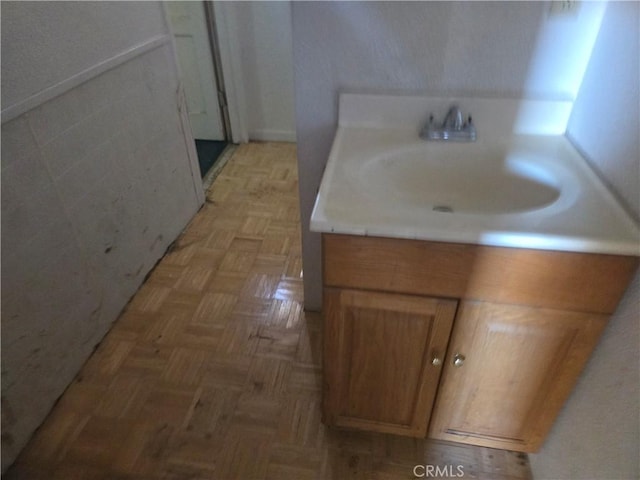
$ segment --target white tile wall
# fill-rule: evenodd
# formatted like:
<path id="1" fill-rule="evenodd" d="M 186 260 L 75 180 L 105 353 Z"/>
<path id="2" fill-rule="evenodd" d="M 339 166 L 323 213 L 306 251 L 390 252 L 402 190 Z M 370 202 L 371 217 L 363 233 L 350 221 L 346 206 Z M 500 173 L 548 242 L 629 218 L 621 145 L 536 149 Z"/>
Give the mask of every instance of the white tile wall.
<path id="1" fill-rule="evenodd" d="M 177 79 L 170 45 L 166 44 L 125 63 L 57 97 L 2 125 L 2 321 L 3 469 L 10 463 L 90 354 L 149 271 L 200 206 L 199 177 L 193 179 L 177 103 Z"/>

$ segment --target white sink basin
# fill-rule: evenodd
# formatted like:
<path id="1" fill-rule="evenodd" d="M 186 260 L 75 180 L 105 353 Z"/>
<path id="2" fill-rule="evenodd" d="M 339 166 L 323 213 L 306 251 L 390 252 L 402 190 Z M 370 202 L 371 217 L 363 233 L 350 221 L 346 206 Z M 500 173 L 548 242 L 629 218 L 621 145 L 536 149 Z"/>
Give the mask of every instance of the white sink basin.
<path id="1" fill-rule="evenodd" d="M 484 143 L 457 143 L 426 142 L 414 148 L 399 148 L 365 160 L 355 174 L 368 188 L 368 194 L 375 196 L 383 195 L 388 201 L 398 205 L 409 205 L 443 213 L 500 214 L 531 211 L 550 205 L 559 198 L 561 186 L 559 181 L 553 174 L 529 160 L 512 155 L 497 146 L 489 149 Z"/>
<path id="2" fill-rule="evenodd" d="M 421 139 L 417 133 L 430 111 L 442 112 L 451 100 L 433 99 L 426 97 L 383 97 L 367 95 L 342 95 L 340 101 L 339 124 L 310 221 L 311 231 L 429 240 L 511 247 L 629 255 L 640 255 L 640 230 L 563 134 L 569 111 L 564 103 L 486 99 L 455 99 L 462 108 L 472 113 L 478 133 L 478 141 L 468 143 L 432 142 Z"/>

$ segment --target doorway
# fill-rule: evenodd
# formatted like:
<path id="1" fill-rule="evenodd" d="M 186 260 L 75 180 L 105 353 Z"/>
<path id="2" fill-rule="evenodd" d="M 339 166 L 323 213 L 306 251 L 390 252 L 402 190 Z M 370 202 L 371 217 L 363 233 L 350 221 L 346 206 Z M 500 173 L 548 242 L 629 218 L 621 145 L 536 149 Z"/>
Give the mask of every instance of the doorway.
<path id="1" fill-rule="evenodd" d="M 167 2 L 167 15 L 173 32 L 186 100 L 189 119 L 196 147 L 202 179 L 212 170 L 229 144 L 228 140 L 230 136 L 228 116 L 225 108 L 224 82 L 220 66 L 219 57 L 216 53 L 215 25 L 212 5 L 205 2 L 187 1 L 173 1 Z"/>

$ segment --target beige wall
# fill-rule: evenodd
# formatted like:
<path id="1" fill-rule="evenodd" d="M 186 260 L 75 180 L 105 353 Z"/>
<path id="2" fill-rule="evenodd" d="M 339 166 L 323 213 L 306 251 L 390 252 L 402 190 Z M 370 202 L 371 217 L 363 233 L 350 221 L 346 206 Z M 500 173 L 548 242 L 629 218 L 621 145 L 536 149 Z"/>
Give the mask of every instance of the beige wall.
<path id="1" fill-rule="evenodd" d="M 6 469 L 95 347 L 144 278 L 202 203 L 203 197 L 196 161 L 179 112 L 178 84 L 173 49 L 160 3 L 3 2 L 2 9 L 2 412 L 2 469 Z"/>

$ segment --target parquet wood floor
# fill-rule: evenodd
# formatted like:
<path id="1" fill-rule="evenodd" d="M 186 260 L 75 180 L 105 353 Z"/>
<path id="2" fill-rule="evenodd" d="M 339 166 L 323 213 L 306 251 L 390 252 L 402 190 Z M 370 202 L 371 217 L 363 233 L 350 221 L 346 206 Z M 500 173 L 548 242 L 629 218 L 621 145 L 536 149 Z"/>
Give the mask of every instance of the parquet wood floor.
<path id="1" fill-rule="evenodd" d="M 207 193 L 207 202 L 148 278 L 15 463 L 6 478 L 38 480 L 243 479 L 411 479 L 414 465 L 463 466 L 464 478 L 511 479 L 531 478 L 527 457 L 517 453 L 384 435 L 331 430 L 320 422 L 321 362 L 321 319 L 319 314 L 302 311 L 302 271 L 295 145 L 262 142 L 239 147 Z M 426 469 L 418 467 L 417 474 L 426 474 Z"/>

